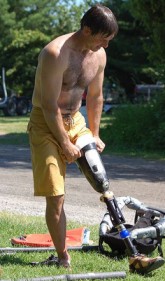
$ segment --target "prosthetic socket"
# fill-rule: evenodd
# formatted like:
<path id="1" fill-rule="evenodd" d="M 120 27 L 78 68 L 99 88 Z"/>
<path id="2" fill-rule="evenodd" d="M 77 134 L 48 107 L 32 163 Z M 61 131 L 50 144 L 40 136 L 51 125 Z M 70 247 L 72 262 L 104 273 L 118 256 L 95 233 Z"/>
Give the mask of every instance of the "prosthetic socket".
<path id="1" fill-rule="evenodd" d="M 82 157 L 77 159 L 77 164 L 80 170 L 85 176 L 89 182 L 96 191 L 100 193 L 103 193 L 109 189 L 109 181 L 107 177 L 106 172 L 99 154 L 97 151 L 96 146 L 94 139 L 91 135 L 86 135 L 81 137 L 77 140 L 76 144 L 79 148 L 80 149 L 83 156 Z"/>
<path id="2" fill-rule="evenodd" d="M 101 199 L 107 206 L 108 212 L 113 225 L 113 226 L 117 228 L 120 234 L 121 238 L 123 238 L 127 248 L 130 255 L 134 255 L 138 254 L 137 250 L 133 244 L 128 231 L 127 230 L 124 225 L 125 221 L 117 202 L 112 192 L 109 191 L 109 181 L 103 164 L 100 156 L 96 148 L 95 140 L 90 134 L 79 137 L 76 143 L 77 147 L 81 150 L 82 157 L 78 158 L 76 162 L 80 170 L 85 176 L 94 189 L 98 192 L 102 194 Z"/>

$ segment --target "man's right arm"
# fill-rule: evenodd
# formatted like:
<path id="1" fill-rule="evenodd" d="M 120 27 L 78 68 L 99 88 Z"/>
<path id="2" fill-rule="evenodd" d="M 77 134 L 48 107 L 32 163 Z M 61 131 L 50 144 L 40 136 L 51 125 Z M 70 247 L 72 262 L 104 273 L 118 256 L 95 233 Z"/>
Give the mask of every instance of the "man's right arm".
<path id="1" fill-rule="evenodd" d="M 44 50 L 41 59 L 41 104 L 44 116 L 47 124 L 56 140 L 57 140 L 62 149 L 67 162 L 72 162 L 76 160 L 80 156 L 80 152 L 77 147 L 70 142 L 68 135 L 64 127 L 60 108 L 58 106 L 58 99 L 61 93 L 63 76 L 64 68 L 65 67 L 58 53 L 51 50 Z"/>

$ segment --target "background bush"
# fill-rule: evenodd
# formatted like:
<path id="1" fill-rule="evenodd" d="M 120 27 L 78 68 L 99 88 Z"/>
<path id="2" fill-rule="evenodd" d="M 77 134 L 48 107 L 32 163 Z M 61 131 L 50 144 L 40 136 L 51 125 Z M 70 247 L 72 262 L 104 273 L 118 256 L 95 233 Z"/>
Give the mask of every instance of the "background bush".
<path id="1" fill-rule="evenodd" d="M 113 110 L 112 116 L 106 126 L 101 130 L 101 134 L 103 139 L 107 145 L 111 146 L 126 149 L 124 148 L 139 150 L 152 150 L 161 151 L 165 150 L 165 92 L 164 92 L 156 98 L 156 100 L 151 101 L 151 103 L 143 105 L 126 105 L 125 107 L 121 107 Z"/>

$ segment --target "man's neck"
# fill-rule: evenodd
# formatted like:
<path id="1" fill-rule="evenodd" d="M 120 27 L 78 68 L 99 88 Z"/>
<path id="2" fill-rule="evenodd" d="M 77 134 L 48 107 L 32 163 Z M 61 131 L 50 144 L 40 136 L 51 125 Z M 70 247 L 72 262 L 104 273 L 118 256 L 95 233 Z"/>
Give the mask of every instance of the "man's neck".
<path id="1" fill-rule="evenodd" d="M 87 39 L 83 34 L 84 33 L 80 30 L 74 33 L 72 39 L 73 39 L 72 43 L 73 41 L 73 45 L 72 47 L 76 50 L 80 52 L 85 55 L 90 52 L 90 48 L 89 50 L 88 46 L 86 42 L 87 42 L 86 38 Z"/>

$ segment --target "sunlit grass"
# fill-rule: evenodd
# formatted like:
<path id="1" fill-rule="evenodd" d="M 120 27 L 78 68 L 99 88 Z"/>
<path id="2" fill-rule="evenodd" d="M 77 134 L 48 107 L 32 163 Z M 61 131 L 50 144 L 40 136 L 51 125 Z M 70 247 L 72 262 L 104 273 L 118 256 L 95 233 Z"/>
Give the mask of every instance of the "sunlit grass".
<path id="1" fill-rule="evenodd" d="M 29 116 L 23 117 L 22 116 L 18 117 L 6 117 L 0 116 L 0 144 L 20 145 L 28 145 L 29 141 L 28 142 L 27 125 L 29 120 Z"/>
<path id="2" fill-rule="evenodd" d="M 118 272 L 125 271 L 127 275 L 125 280 L 136 281 L 141 281 L 145 279 L 147 281 L 157 281 L 164 280 L 165 268 L 164 266 L 152 273 L 144 277 L 136 274 L 129 274 L 128 263 L 127 257 L 119 260 L 107 257 L 95 251 L 86 252 L 73 250 L 70 253 L 72 261 L 72 266 L 70 271 L 62 268 L 58 268 L 54 266 L 48 267 L 47 266 L 31 267 L 28 262 L 37 261 L 41 261 L 49 257 L 52 252 L 38 252 L 26 253 L 4 254 L 0 254 L 0 267 L 2 272 L 1 276 L 1 280 L 5 280 L 9 279 L 12 280 L 32 278 L 37 278 L 46 276 L 48 277 L 63 274 L 88 273 L 89 272 Z M 47 229 L 44 217 L 23 216 L 6 213 L 2 212 L 0 215 L 0 220 L 1 230 L 0 235 L 1 243 L 1 247 L 12 247 L 10 240 L 11 238 L 21 236 L 19 235 L 34 233 L 47 233 Z M 85 226 L 89 228 L 91 232 L 90 239 L 94 240 L 94 244 L 98 245 L 98 225 L 80 225 L 80 223 L 76 223 L 68 222 L 68 229 L 72 229 L 78 227 L 83 227 Z M 112 279 L 115 280 L 120 280 L 118 279 Z"/>

